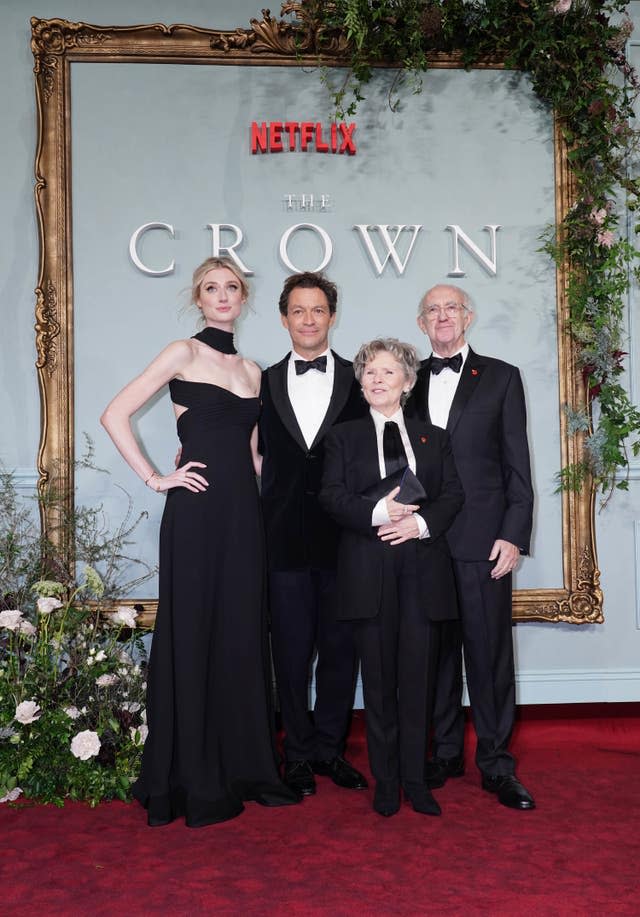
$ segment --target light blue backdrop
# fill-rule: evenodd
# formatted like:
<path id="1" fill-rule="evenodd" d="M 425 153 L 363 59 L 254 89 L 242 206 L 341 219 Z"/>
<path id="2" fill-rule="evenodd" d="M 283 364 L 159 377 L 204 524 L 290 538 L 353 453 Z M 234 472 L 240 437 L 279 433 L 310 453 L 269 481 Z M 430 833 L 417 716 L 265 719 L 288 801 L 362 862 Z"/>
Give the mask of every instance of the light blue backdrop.
<path id="1" fill-rule="evenodd" d="M 535 551 L 519 573 L 518 587 L 562 586 L 560 506 L 552 478 L 560 465 L 557 380 L 555 360 L 555 272 L 549 258 L 539 253 L 539 235 L 555 214 L 551 115 L 539 105 L 526 79 L 498 71 L 433 71 L 422 94 L 408 98 L 399 114 L 393 114 L 385 101 L 392 75 L 380 74 L 356 115 L 356 156 L 301 151 L 251 155 L 249 140 L 251 121 L 330 121 L 327 95 L 316 73 L 294 68 L 73 63 L 72 68 L 73 205 L 76 438 L 87 432 L 96 442 L 96 457 L 151 515 L 141 530 L 137 550 L 152 563 L 162 500 L 151 496 L 126 468 L 96 421 L 106 402 L 170 340 L 193 333 L 195 313 L 179 309 L 194 266 L 212 252 L 208 222 L 240 225 L 246 238 L 237 253 L 254 273 L 252 305 L 237 334 L 241 351 L 264 366 L 282 356 L 290 344 L 277 315 L 277 298 L 287 271 L 279 256 L 279 240 L 288 228 L 302 221 L 319 225 L 331 238 L 334 252 L 326 271 L 340 286 L 340 312 L 333 336 L 334 348 L 349 358 L 366 338 L 389 334 L 414 342 L 425 355 L 428 346 L 415 321 L 419 299 L 429 285 L 445 280 L 454 263 L 451 224 L 459 225 L 487 255 L 491 250 L 486 224 L 498 224 L 496 277 L 463 249 L 459 259 L 466 276 L 459 279 L 477 301 L 477 326 L 470 337 L 475 348 L 521 365 L 529 400 L 537 499 Z M 354 224 L 423 224 L 403 274 L 390 261 L 379 277 Z M 177 449 L 172 414 L 166 395 L 140 414 L 136 427 L 155 465 L 168 468 Z M 157 270 L 175 260 L 175 272 L 162 278 L 143 275 L 128 257 L 128 239 L 139 225 L 158 220 L 175 226 L 174 241 L 164 231 L 147 234 L 140 249 L 145 262 Z M 114 522 L 124 513 L 124 499 L 94 476 L 80 478 L 79 502 L 90 504 L 101 498 Z M 297 268 L 316 268 L 325 250 L 316 232 L 296 232 L 287 251 Z M 288 210 L 287 195 L 329 195 L 327 212 Z M 399 253 L 405 258 L 411 234 L 407 232 Z M 156 594 L 143 585 L 139 595 Z"/>

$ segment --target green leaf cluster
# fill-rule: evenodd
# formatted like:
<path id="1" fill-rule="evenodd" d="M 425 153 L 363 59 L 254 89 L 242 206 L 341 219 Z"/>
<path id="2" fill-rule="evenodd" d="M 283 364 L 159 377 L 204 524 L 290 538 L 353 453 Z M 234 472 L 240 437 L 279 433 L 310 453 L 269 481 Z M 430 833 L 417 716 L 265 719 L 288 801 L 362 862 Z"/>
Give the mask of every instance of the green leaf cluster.
<path id="1" fill-rule="evenodd" d="M 638 251 L 627 240 L 622 214 L 637 211 L 640 186 L 634 169 L 639 134 L 633 125 L 634 104 L 640 84 L 624 53 L 632 27 L 625 0 L 395 0 L 301 0 L 301 29 L 313 29 L 316 36 L 342 34 L 348 39 L 350 72 L 341 89 L 332 92 L 337 117 L 352 116 L 377 65 L 397 67 L 399 75 L 390 93 L 389 105 L 396 109 L 400 90 L 408 83 L 412 91 L 420 91 L 422 77 L 439 51 L 458 56 L 462 66 L 468 67 L 492 61 L 527 73 L 540 100 L 554 111 L 566 145 L 574 190 L 574 205 L 558 226 L 549 229 L 543 247 L 558 264 L 566 268 L 569 317 L 566 331 L 575 343 L 585 382 L 585 447 L 581 461 L 559 473 L 560 489 L 601 488 L 605 503 L 615 487 L 626 489 L 630 454 L 640 450 L 640 416 L 620 381 L 626 354 L 624 320 L 631 277 L 638 276 Z"/>

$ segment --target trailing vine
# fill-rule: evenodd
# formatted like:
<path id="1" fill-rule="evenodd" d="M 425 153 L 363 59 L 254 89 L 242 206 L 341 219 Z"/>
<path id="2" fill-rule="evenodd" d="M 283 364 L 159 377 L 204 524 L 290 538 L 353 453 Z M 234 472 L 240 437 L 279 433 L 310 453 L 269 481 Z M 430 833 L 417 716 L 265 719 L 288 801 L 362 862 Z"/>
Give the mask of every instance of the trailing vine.
<path id="1" fill-rule="evenodd" d="M 507 67 L 528 72 L 536 95 L 556 113 L 566 144 L 575 193 L 573 206 L 559 225 L 548 228 L 542 246 L 558 265 L 568 265 L 567 293 L 570 325 L 585 383 L 585 402 L 579 409 L 566 406 L 569 432 L 584 434 L 582 458 L 558 472 L 559 489 L 579 490 L 592 484 L 602 491 L 604 506 L 615 488 L 628 489 L 629 454 L 640 454 L 640 413 L 632 403 L 621 381 L 626 356 L 624 318 L 631 277 L 638 274 L 638 251 L 628 242 L 622 218 L 638 209 L 640 183 L 632 172 L 639 134 L 630 124 L 640 81 L 624 55 L 632 26 L 624 0 L 399 0 L 306 0 L 283 4 L 283 13 L 294 13 L 321 52 L 323 42 L 346 36 L 350 69 L 346 81 L 332 96 L 338 117 L 353 116 L 377 65 L 397 66 L 399 74 L 389 101 L 395 109 L 402 84 L 419 93 L 424 75 L 439 54 L 456 55 L 464 67 L 498 59 Z"/>

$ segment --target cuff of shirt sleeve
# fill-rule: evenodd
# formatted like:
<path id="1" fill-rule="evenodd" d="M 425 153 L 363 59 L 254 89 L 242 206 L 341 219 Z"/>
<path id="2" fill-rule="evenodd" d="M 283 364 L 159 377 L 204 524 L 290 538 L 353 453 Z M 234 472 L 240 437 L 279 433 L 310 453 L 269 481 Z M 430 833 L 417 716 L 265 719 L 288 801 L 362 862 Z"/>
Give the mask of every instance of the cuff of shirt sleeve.
<path id="1" fill-rule="evenodd" d="M 386 498 L 382 497 L 376 504 L 373 510 L 371 525 L 376 527 L 391 522 L 388 512 L 386 502 Z"/>
<path id="2" fill-rule="evenodd" d="M 430 537 L 428 527 L 423 517 L 419 514 L 414 512 L 413 515 L 416 520 L 418 526 L 419 532 L 419 539 L 422 539 Z"/>

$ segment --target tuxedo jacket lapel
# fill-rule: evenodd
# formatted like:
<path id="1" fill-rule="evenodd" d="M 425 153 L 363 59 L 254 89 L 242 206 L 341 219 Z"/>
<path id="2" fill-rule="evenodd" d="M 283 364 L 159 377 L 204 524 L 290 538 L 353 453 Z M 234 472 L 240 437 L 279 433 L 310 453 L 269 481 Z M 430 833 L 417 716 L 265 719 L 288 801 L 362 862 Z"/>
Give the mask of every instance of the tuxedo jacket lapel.
<path id="1" fill-rule="evenodd" d="M 424 375 L 422 387 L 422 391 L 416 393 L 418 396 L 417 403 L 424 406 L 424 418 L 426 423 L 432 424 L 429 409 L 429 389 L 431 374 L 431 356 L 425 360 L 423 365 L 424 369 Z"/>
<path id="2" fill-rule="evenodd" d="M 479 382 L 486 366 L 470 347 L 467 358 L 461 370 L 461 376 L 451 405 L 446 430 L 452 434 Z"/>
<path id="3" fill-rule="evenodd" d="M 353 384 L 353 371 L 351 365 L 343 361 L 332 351 L 334 359 L 334 378 L 332 394 L 327 411 L 312 444 L 311 449 L 325 436 L 336 420 L 345 406 Z"/>
<path id="4" fill-rule="evenodd" d="M 287 384 L 288 365 L 290 353 L 284 359 L 267 370 L 272 401 L 286 429 L 298 445 L 306 452 L 307 447 L 288 395 Z"/>

